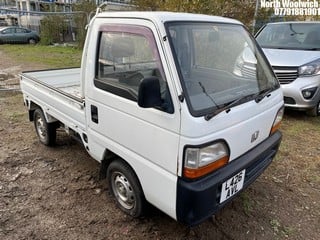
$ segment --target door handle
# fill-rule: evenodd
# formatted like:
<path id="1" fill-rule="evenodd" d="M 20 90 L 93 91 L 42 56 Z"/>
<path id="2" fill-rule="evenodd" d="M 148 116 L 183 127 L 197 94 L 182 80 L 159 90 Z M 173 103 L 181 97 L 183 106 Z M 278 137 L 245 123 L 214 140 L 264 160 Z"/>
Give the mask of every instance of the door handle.
<path id="1" fill-rule="evenodd" d="M 91 106 L 91 119 L 94 123 L 98 123 L 98 108 L 96 106 L 92 105 Z"/>

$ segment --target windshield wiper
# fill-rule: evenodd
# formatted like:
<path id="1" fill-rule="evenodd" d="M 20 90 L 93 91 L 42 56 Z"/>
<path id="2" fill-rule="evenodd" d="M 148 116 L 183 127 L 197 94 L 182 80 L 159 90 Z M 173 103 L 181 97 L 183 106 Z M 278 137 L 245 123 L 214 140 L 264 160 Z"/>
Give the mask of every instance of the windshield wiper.
<path id="1" fill-rule="evenodd" d="M 212 118 L 220 113 L 224 111 L 228 112 L 226 113 L 230 112 L 231 108 L 237 105 L 239 105 L 239 103 L 249 99 L 249 100 L 254 99 L 256 103 L 258 103 L 264 99 L 266 97 L 267 97 L 271 96 L 271 92 L 275 89 L 273 88 L 266 88 L 268 89 L 261 90 L 259 93 L 242 96 L 228 103 L 224 106 L 216 109 L 213 113 L 208 113 L 210 114 L 205 115 L 205 120 L 209 121 Z"/>
<path id="2" fill-rule="evenodd" d="M 213 113 L 208 113 L 210 114 L 205 115 L 205 120 L 209 121 L 212 118 L 220 113 L 224 111 L 228 112 L 226 113 L 230 112 L 231 108 L 240 104 L 238 103 L 248 99 L 252 99 L 253 94 L 250 95 L 242 96 L 228 103 L 222 107 L 216 109 Z"/>
<path id="3" fill-rule="evenodd" d="M 267 97 L 271 96 L 271 92 L 275 89 L 273 88 L 266 88 L 268 89 L 261 90 L 257 95 L 255 98 L 255 102 L 258 103 L 263 100 L 267 95 Z"/>
<path id="4" fill-rule="evenodd" d="M 198 82 L 198 83 L 201 88 L 203 92 L 213 103 L 218 109 L 219 107 L 212 97 L 210 96 L 201 82 Z"/>

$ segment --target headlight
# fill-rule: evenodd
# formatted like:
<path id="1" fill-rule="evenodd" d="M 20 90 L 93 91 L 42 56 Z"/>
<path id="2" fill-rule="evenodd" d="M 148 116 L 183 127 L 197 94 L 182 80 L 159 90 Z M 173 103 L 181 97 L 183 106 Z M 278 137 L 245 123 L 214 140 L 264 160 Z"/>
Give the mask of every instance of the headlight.
<path id="1" fill-rule="evenodd" d="M 281 122 L 283 118 L 284 111 L 284 107 L 281 107 L 278 112 L 273 123 L 273 125 L 271 129 L 270 135 L 277 131 L 279 129 Z"/>
<path id="2" fill-rule="evenodd" d="M 320 59 L 318 59 L 316 60 L 299 67 L 299 75 L 303 75 L 307 76 L 316 75 L 320 74 Z"/>
<path id="3" fill-rule="evenodd" d="M 312 87 L 314 88 L 310 88 L 302 90 L 302 94 L 305 99 L 311 99 L 314 95 L 317 90 L 317 87 Z"/>
<path id="4" fill-rule="evenodd" d="M 185 150 L 184 169 L 183 173 L 185 177 L 194 179 L 205 175 L 227 164 L 229 160 L 229 152 L 227 147 L 224 142 L 218 142 L 211 145 L 202 148 L 198 147 L 187 147 Z"/>

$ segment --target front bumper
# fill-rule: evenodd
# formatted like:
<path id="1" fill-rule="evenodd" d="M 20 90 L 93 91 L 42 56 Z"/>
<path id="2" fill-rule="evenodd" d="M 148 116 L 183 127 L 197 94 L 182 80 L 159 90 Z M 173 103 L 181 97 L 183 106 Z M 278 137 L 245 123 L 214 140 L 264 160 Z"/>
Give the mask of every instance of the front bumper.
<path id="1" fill-rule="evenodd" d="M 237 159 L 234 160 L 224 167 L 205 177 L 195 181 L 189 181 L 182 178 L 178 178 L 177 189 L 177 200 L 176 204 L 177 220 L 190 226 L 198 224 L 214 214 L 254 181 L 267 167 L 271 162 L 278 150 L 281 140 L 281 133 L 278 131 L 254 148 Z M 244 169 L 246 170 L 243 189 L 233 196 L 220 204 L 220 196 L 223 182 L 224 182 L 239 172 Z"/>
<path id="2" fill-rule="evenodd" d="M 320 76 L 311 76 L 309 77 L 299 77 L 292 82 L 288 84 L 282 84 L 281 87 L 283 91 L 285 107 L 294 109 L 299 110 L 307 110 L 313 108 L 319 103 L 320 99 Z M 311 99 L 305 99 L 302 94 L 302 91 L 311 88 L 318 88 Z"/>

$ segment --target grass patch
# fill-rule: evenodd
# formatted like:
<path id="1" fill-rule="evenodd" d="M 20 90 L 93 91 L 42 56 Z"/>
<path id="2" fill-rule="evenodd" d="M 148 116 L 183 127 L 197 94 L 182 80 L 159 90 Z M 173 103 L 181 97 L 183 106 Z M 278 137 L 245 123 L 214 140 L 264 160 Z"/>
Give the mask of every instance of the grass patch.
<path id="1" fill-rule="evenodd" d="M 11 58 L 15 60 L 18 63 L 25 63 L 27 62 L 40 64 L 44 66 L 48 66 L 48 68 L 61 68 L 76 67 L 80 67 L 81 62 L 82 50 L 78 49 L 74 47 L 56 46 L 29 45 L 2 45 L 0 49 Z"/>
<path id="2" fill-rule="evenodd" d="M 292 185 L 292 181 L 294 178 L 294 183 L 307 184 L 312 189 L 317 188 L 320 182 L 319 172 L 320 166 L 320 150 L 319 146 L 320 132 L 320 117 L 308 117 L 305 113 L 296 111 L 287 111 L 280 129 L 283 135 L 279 153 L 276 156 L 273 167 L 273 178 L 275 182 L 282 181 L 278 183 L 283 184 L 281 183 Z"/>
<path id="3" fill-rule="evenodd" d="M 245 191 L 241 193 L 240 198 L 242 199 L 243 209 L 246 215 L 249 216 L 249 215 L 252 210 L 252 205 L 253 205 L 249 195 L 248 196 L 248 192 Z"/>
<path id="4" fill-rule="evenodd" d="M 313 117 L 307 116 L 305 112 L 295 111 L 286 109 L 286 114 L 284 115 L 284 119 L 282 125 L 282 129 L 286 131 L 287 134 L 293 134 L 291 135 L 302 134 L 309 131 L 311 131 L 320 132 L 319 123 L 320 125 L 320 117 Z"/>
<path id="5" fill-rule="evenodd" d="M 271 227 L 273 230 L 274 234 L 278 235 L 279 234 L 286 238 L 290 238 L 288 237 L 293 234 L 295 230 L 291 227 L 289 226 L 285 226 L 282 224 L 281 224 L 279 220 L 275 219 L 271 219 L 270 222 Z"/>

